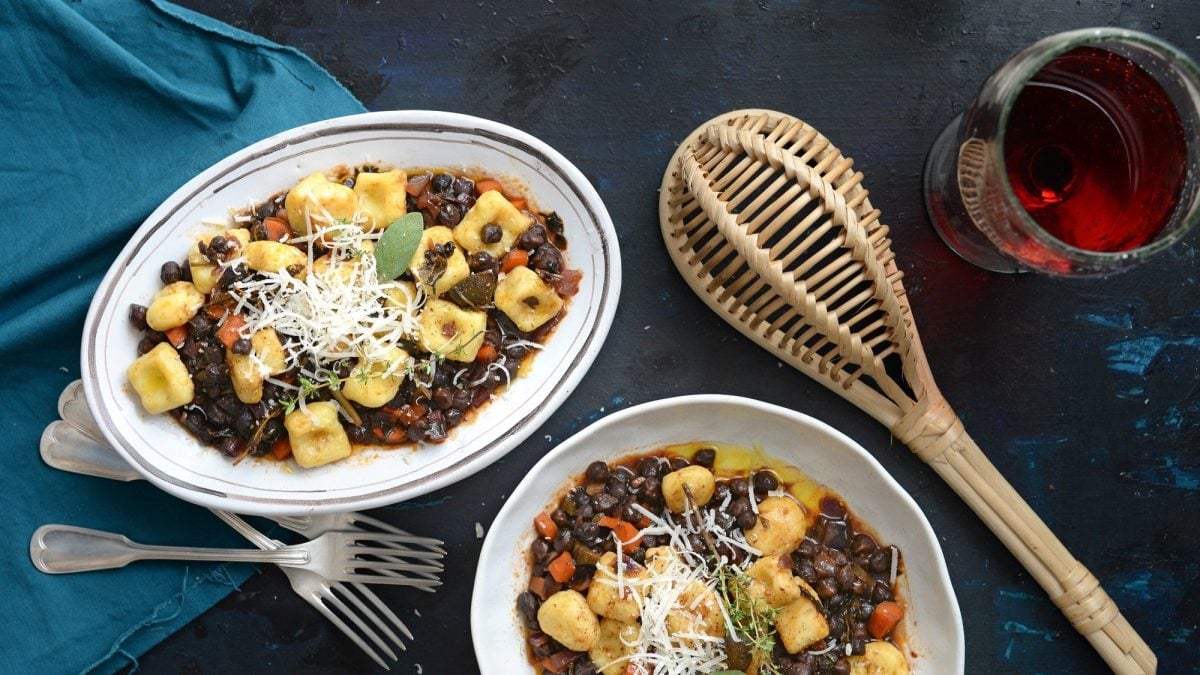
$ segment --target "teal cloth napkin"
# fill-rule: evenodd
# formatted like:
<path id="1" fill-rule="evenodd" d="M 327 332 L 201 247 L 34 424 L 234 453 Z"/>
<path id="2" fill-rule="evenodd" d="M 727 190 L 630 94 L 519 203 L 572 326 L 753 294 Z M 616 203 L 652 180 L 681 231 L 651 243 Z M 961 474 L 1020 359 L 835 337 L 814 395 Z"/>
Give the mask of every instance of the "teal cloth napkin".
<path id="1" fill-rule="evenodd" d="M 253 571 L 251 567 L 142 563 L 118 570 L 52 577 L 36 571 L 29 560 L 29 537 L 40 524 L 57 522 L 120 532 L 146 544 L 247 545 L 206 511 L 174 499 L 143 482 L 126 484 L 62 473 L 43 465 L 37 452 L 40 433 L 56 416 L 56 398 L 65 385 L 78 377 L 81 330 L 87 306 L 102 275 L 136 227 L 166 197 L 194 175 L 226 155 L 274 133 L 306 122 L 364 111 L 346 90 L 304 55 L 175 6 L 158 2 L 115 1 L 0 0 L 0 256 L 0 450 L 3 458 L 0 503 L 0 672 L 108 672 L 118 669 L 214 604 Z"/>

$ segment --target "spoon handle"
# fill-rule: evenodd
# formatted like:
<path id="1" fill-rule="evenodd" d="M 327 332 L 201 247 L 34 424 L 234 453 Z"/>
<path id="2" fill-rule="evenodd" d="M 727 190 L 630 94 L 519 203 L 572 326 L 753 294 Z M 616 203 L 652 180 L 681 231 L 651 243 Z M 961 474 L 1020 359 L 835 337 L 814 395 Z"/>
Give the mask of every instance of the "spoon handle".
<path id="1" fill-rule="evenodd" d="M 55 421 L 49 425 L 43 433 L 40 445 L 41 456 L 45 463 L 55 468 L 69 472 L 127 482 L 143 478 L 117 452 L 101 442 L 96 440 L 72 424 L 64 421 Z"/>

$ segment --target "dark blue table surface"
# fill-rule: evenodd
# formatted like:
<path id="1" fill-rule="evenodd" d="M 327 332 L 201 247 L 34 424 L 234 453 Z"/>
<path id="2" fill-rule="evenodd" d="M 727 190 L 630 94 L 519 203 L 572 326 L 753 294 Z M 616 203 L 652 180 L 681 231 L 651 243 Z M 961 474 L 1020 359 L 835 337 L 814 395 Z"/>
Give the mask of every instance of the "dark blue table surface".
<path id="1" fill-rule="evenodd" d="M 939 129 L 969 102 L 983 78 L 1010 54 L 1046 34 L 1085 26 L 1112 25 L 1149 31 L 1200 59 L 1200 4 L 1192 2 L 1008 2 L 924 0 L 790 3 L 441 2 L 185 0 L 184 5 L 309 53 L 373 110 L 416 108 L 450 110 L 496 119 L 535 134 L 575 161 L 605 199 L 619 234 L 625 271 L 621 302 L 607 344 L 581 386 L 546 426 L 497 464 L 450 488 L 377 513 L 412 530 L 434 533 L 448 541 L 447 586 L 434 596 L 386 588 L 379 593 L 408 620 L 416 639 L 393 672 L 468 673 L 476 671 L 467 618 L 477 553 L 476 522 L 486 528 L 508 493 L 543 452 L 598 418 L 629 405 L 678 394 L 717 392 L 758 398 L 811 414 L 839 428 L 870 450 L 917 500 L 939 536 L 964 616 L 968 672 L 1093 673 L 1105 667 L 1001 544 L 936 476 L 867 416 L 742 338 L 695 298 L 669 262 L 658 231 L 656 189 L 675 145 L 700 122 L 729 109 L 765 106 L 812 122 L 856 161 L 896 240 L 894 246 L 936 379 L 978 443 L 1075 555 L 1095 573 L 1160 658 L 1161 673 L 1196 672 L 1200 586 L 1200 394 L 1200 269 L 1195 236 L 1136 271 L 1110 279 L 1081 281 L 984 273 L 960 261 L 941 244 L 928 224 L 919 190 L 923 158 Z M 282 574 L 271 568 L 142 658 L 147 672 L 365 672 L 373 666 L 348 640 L 292 594 Z"/>

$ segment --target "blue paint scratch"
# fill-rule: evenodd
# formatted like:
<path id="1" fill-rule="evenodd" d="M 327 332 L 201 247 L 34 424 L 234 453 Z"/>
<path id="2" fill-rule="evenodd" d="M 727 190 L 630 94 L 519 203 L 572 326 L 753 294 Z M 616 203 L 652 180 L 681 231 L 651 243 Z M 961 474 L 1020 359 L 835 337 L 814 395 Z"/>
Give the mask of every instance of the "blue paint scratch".
<path id="1" fill-rule="evenodd" d="M 1150 584 L 1152 576 L 1150 572 L 1146 571 L 1140 571 L 1135 573 L 1135 579 L 1125 583 L 1122 587 L 1126 592 L 1136 599 L 1148 601 L 1153 600 L 1155 596 L 1150 589 Z"/>
<path id="2" fill-rule="evenodd" d="M 1133 329 L 1133 322 L 1132 315 L 1128 312 L 1111 312 L 1109 313 L 1094 313 L 1076 314 L 1074 319 L 1110 328 Z"/>
<path id="3" fill-rule="evenodd" d="M 1126 390 L 1117 393 L 1117 397 L 1127 400 L 1143 401 L 1145 397 L 1145 391 L 1144 387 L 1138 386 L 1134 386 Z"/>
<path id="4" fill-rule="evenodd" d="M 1168 641 L 1175 644 L 1189 644 L 1191 635 L 1194 633 L 1194 629 L 1189 627 L 1181 627 L 1171 631 L 1168 635 Z"/>
<path id="5" fill-rule="evenodd" d="M 1127 476 L 1135 481 L 1147 484 L 1186 490 L 1195 490 L 1200 489 L 1200 471 L 1182 468 L 1178 466 L 1176 460 L 1172 458 L 1166 458 L 1162 466 L 1133 470 L 1126 472 Z"/>
<path id="6" fill-rule="evenodd" d="M 1174 346 L 1200 349 L 1200 337 L 1191 336 L 1187 337 L 1165 339 L 1159 336 L 1148 336 L 1115 343 L 1107 347 L 1109 368 L 1115 371 L 1144 376 L 1154 361 L 1167 347 Z"/>
<path id="7" fill-rule="evenodd" d="M 1053 642 L 1054 636 L 1052 632 L 1048 630 L 1041 630 L 1035 629 L 1018 622 L 1012 621 L 1008 621 L 1003 624 L 1003 630 L 1011 635 L 1010 637 L 1003 656 L 1007 660 L 1011 658 L 1012 650 L 1017 639 L 1021 636 L 1036 636 L 1040 637 L 1047 642 Z"/>

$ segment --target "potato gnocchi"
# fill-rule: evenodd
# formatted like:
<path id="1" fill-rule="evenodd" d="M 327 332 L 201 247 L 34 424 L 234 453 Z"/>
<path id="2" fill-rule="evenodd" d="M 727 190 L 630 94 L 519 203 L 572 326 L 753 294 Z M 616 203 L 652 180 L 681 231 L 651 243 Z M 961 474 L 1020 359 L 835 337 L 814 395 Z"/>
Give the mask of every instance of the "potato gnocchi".
<path id="1" fill-rule="evenodd" d="M 535 516 L 528 590 L 518 595 L 517 608 L 524 621 L 530 655 L 539 672 L 586 674 L 706 673 L 711 672 L 906 675 L 910 668 L 902 650 L 904 606 L 896 599 L 897 575 L 903 573 L 898 549 L 880 544 L 834 495 L 790 467 L 762 466 L 763 456 L 757 451 L 692 443 L 610 463 L 597 460 L 555 505 Z"/>
<path id="2" fill-rule="evenodd" d="M 582 277 L 566 263 L 562 219 L 539 211 L 495 180 L 459 174 L 364 166 L 312 174 L 266 201 L 232 213 L 225 227 L 195 239 L 182 263 L 168 260 L 160 267 L 161 288 L 146 305 L 130 305 L 130 322 L 142 335 L 127 379 L 148 414 L 169 413 L 197 438 L 239 462 L 249 456 L 294 459 L 298 467 L 314 468 L 350 457 L 356 445 L 386 446 L 413 443 L 439 443 L 519 374 L 520 367 L 549 338 Z M 402 247 L 404 258 L 393 262 L 395 247 Z"/>

